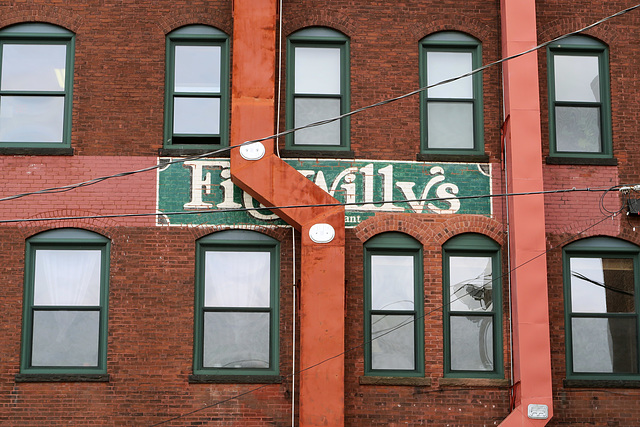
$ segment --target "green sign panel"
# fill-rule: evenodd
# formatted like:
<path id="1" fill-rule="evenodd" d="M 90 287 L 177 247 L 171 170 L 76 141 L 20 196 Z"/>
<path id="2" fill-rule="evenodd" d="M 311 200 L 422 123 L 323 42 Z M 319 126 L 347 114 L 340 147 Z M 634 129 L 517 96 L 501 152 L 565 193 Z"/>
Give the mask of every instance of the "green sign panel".
<path id="1" fill-rule="evenodd" d="M 469 196 L 488 195 L 491 191 L 490 165 L 471 163 L 442 163 L 352 160 L 286 159 L 286 162 L 346 206 L 346 226 L 354 226 L 377 212 L 397 212 L 443 214 L 473 214 L 490 215 L 492 208 L 490 198 L 465 198 Z M 237 187 L 230 181 L 230 159 L 204 159 L 173 162 L 173 158 L 160 159 L 161 166 L 158 170 L 158 212 L 165 214 L 159 216 L 158 225 L 198 225 L 205 224 L 236 225 L 240 224 L 257 225 L 286 225 L 279 218 Z M 300 200 L 299 204 L 303 205 L 308 201 Z"/>

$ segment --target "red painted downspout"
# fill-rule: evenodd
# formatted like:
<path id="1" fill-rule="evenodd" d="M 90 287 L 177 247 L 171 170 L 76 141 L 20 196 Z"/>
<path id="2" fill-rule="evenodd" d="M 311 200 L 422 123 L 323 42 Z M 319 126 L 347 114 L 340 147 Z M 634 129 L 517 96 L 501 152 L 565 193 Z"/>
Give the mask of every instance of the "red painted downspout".
<path id="1" fill-rule="evenodd" d="M 509 231 L 512 272 L 512 314 L 514 393 L 514 409 L 500 426 L 542 426 L 547 424 L 553 415 L 549 325 L 546 256 L 540 256 L 546 250 L 544 200 L 543 195 L 514 197 L 509 200 L 510 227 Z M 509 117 L 505 132 L 506 152 L 506 165 L 509 192 L 543 191 L 540 114 L 537 53 L 532 53 L 507 62 L 503 66 L 505 117 Z M 537 46 L 535 0 L 501 0 L 502 40 L 502 55 L 506 57 Z M 531 419 L 528 414 L 530 405 L 546 405 L 548 409 L 548 419 Z"/>
<path id="2" fill-rule="evenodd" d="M 344 306 L 345 284 L 344 257 L 344 207 L 311 207 L 272 211 L 301 232 L 300 349 L 300 365 L 299 426 L 344 426 Z M 231 106 L 231 144 L 235 145 L 249 140 L 274 134 L 275 106 L 276 34 L 277 2 L 273 0 L 236 0 L 233 5 L 234 11 L 233 56 Z M 262 142 L 266 150 L 265 156 L 258 160 L 245 160 L 236 148 L 231 151 L 231 176 L 234 183 L 266 206 L 337 203 L 333 198 L 274 154 L 274 140 Z M 330 224 L 335 231 L 335 237 L 330 243 L 316 244 L 309 237 L 309 227 L 319 223 Z"/>

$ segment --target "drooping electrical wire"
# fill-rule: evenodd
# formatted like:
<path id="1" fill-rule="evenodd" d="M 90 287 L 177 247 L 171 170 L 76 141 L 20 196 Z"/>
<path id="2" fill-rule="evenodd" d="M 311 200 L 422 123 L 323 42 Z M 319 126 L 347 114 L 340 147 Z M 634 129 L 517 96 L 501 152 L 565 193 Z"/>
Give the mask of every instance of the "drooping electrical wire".
<path id="1" fill-rule="evenodd" d="M 432 315 L 471 293 L 467 292 L 446 304 L 441 305 L 413 319 L 403 322 L 379 335 L 349 348 L 340 353 L 324 359 L 314 364 L 300 369 L 296 371 L 297 375 L 317 367 L 337 358 L 370 344 L 375 340 L 380 338 L 416 321 L 425 319 Z M 556 245 L 525 261 L 506 272 L 493 278 L 483 285 L 482 289 L 499 280 L 539 258 L 575 239 L 589 230 L 620 213 L 621 210 L 610 215 L 605 216 L 587 227 L 565 239 Z M 265 384 L 256 387 L 191 411 L 151 425 L 148 427 L 156 427 L 194 414 L 256 392 L 264 388 L 271 386 L 271 384 Z M 287 378 L 293 374 L 288 374 L 283 377 Z"/>
<path id="2" fill-rule="evenodd" d="M 354 206 L 361 205 L 361 202 L 335 202 L 337 203 L 286 205 L 260 208 L 250 207 L 180 211 L 144 213 L 112 214 L 71 216 L 61 217 L 42 217 L 0 220 L 0 224 L 7 223 L 19 223 L 53 221 L 91 219 L 124 218 L 135 217 L 190 215 L 217 214 L 239 212 L 244 212 L 258 210 L 279 210 L 321 207 L 348 206 Z M 616 185 L 606 188 L 592 187 L 550 190 L 546 190 L 529 192 L 507 193 L 460 196 L 456 196 L 456 200 L 469 200 L 474 199 L 497 198 L 521 196 L 534 195 L 543 195 L 576 192 L 603 192 L 607 194 L 622 185 Z M 444 201 L 448 198 L 420 198 L 418 199 L 402 199 L 371 201 L 371 204 L 422 202 Z M 621 210 L 627 205 L 623 204 Z M 602 204 L 602 196 L 599 203 Z"/>
<path id="3" fill-rule="evenodd" d="M 606 17 L 575 31 L 567 33 L 524 51 L 484 65 L 464 74 L 444 80 L 422 87 L 410 92 L 353 110 L 344 114 L 335 117 L 279 132 L 275 134 L 233 145 L 198 155 L 173 160 L 169 162 L 151 166 L 142 169 L 105 176 L 74 184 L 56 187 L 0 198 L 0 202 L 6 201 L 28 196 L 40 194 L 64 192 L 83 187 L 96 184 L 112 178 L 122 177 L 158 169 L 166 165 L 205 158 L 245 145 L 277 138 L 305 129 L 328 124 L 359 113 L 413 96 L 432 88 L 446 84 L 468 77 L 489 68 L 538 50 L 567 37 L 581 33 L 610 20 L 639 8 L 640 4 L 636 4 Z"/>

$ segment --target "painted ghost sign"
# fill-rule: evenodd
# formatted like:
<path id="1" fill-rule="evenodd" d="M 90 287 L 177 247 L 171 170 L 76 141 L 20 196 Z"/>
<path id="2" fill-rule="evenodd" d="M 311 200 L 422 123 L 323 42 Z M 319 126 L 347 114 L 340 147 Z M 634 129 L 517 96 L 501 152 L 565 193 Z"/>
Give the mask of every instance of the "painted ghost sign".
<path id="1" fill-rule="evenodd" d="M 286 159 L 287 163 L 339 201 L 346 204 L 346 226 L 353 226 L 378 212 L 397 212 L 441 214 L 473 214 L 490 215 L 492 208 L 490 198 L 466 199 L 460 197 L 490 194 L 491 188 L 490 165 L 470 163 L 437 163 L 358 160 Z M 161 166 L 158 171 L 158 212 L 168 214 L 159 217 L 158 225 L 238 224 L 281 225 L 286 224 L 267 209 L 260 209 L 261 205 L 233 184 L 230 178 L 230 163 L 228 159 L 201 159 L 167 164 L 171 159 L 160 159 Z"/>

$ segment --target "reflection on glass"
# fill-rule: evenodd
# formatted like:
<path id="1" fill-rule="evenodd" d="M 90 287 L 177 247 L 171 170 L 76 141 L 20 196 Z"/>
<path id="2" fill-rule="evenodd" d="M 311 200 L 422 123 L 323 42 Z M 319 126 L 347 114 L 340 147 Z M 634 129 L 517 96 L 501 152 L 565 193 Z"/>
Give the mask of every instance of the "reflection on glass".
<path id="1" fill-rule="evenodd" d="M 637 373 L 637 335 L 635 318 L 624 317 L 608 318 L 581 318 L 573 317 L 572 322 L 572 339 L 573 371 L 588 373 Z"/>
<path id="2" fill-rule="evenodd" d="M 598 61 L 598 56 L 554 55 L 554 69 L 556 101 L 589 102 L 600 102 L 600 97 Z"/>
<path id="3" fill-rule="evenodd" d="M 414 269 L 412 256 L 378 255 L 371 255 L 371 286 L 372 310 L 413 310 L 414 306 Z"/>
<path id="4" fill-rule="evenodd" d="M 220 102 L 220 98 L 200 98 L 174 97 L 174 133 L 179 134 L 219 134 Z"/>
<path id="5" fill-rule="evenodd" d="M 269 345 L 270 341 L 269 328 L 269 313 L 208 312 L 204 316 L 204 343 L 203 366 L 211 368 L 269 368 Z"/>
<path id="6" fill-rule="evenodd" d="M 601 152 L 600 107 L 578 107 L 556 106 L 555 110 L 556 114 L 556 137 L 557 151 L 574 152 Z"/>
<path id="7" fill-rule="evenodd" d="M 64 117 L 64 96 L 1 96 L 0 101 L 0 142 L 40 142 L 49 143 L 62 142 Z"/>
<path id="8" fill-rule="evenodd" d="M 633 260 L 629 258 L 588 258 L 572 257 L 570 261 L 571 281 L 571 307 L 573 313 L 635 313 L 635 300 Z"/>
<path id="9" fill-rule="evenodd" d="M 486 316 L 452 316 L 450 319 L 450 335 L 451 369 L 456 370 L 487 371 L 493 371 L 493 322 L 492 317 Z"/>
<path id="10" fill-rule="evenodd" d="M 174 90 L 177 92 L 193 92 L 220 93 L 221 53 L 221 46 L 184 46 L 180 45 L 175 47 L 175 57 Z"/>
<path id="11" fill-rule="evenodd" d="M 34 311 L 33 316 L 32 366 L 98 366 L 99 311 Z"/>
<path id="12" fill-rule="evenodd" d="M 294 125 L 297 128 L 312 123 L 336 117 L 340 115 L 340 99 L 336 98 L 295 98 Z M 294 136 L 296 145 L 340 145 L 340 120 L 330 123 L 298 131 L 296 131 Z"/>
<path id="13" fill-rule="evenodd" d="M 4 44 L 2 51 L 2 73 L 0 77 L 0 89 L 4 90 L 29 91 L 63 91 L 65 80 L 66 56 L 66 46 L 49 44 L 45 45 L 29 44 Z"/>
<path id="14" fill-rule="evenodd" d="M 270 307 L 270 252 L 265 252 L 207 251 L 205 257 L 205 307 Z"/>
<path id="15" fill-rule="evenodd" d="M 414 320 L 413 316 L 400 315 L 372 315 L 371 319 L 372 323 L 371 332 L 372 330 L 371 355 L 372 359 L 371 364 L 372 369 L 407 370 L 415 370 L 414 342 Z"/>
<path id="16" fill-rule="evenodd" d="M 325 94 L 340 95 L 340 48 L 299 47 L 295 47 L 295 88 L 294 90 L 296 94 Z"/>
<path id="17" fill-rule="evenodd" d="M 50 250 L 38 249 L 35 254 L 34 306 L 50 306 L 54 305 L 65 306 L 98 306 L 100 302 L 100 284 L 101 250 Z"/>
<path id="18" fill-rule="evenodd" d="M 428 144 L 429 148 L 446 148 L 473 149 L 474 145 L 473 112 L 473 104 L 470 102 L 428 102 Z"/>
<path id="19" fill-rule="evenodd" d="M 427 84 L 430 85 L 465 74 L 472 71 L 472 52 L 427 52 Z M 458 80 L 428 89 L 428 98 L 456 98 L 469 99 L 473 98 L 473 88 L 472 77 L 470 76 Z"/>
<path id="20" fill-rule="evenodd" d="M 492 290 L 492 261 L 491 257 L 471 257 L 451 256 L 449 259 L 449 273 L 450 311 L 489 311 L 493 309 Z"/>

